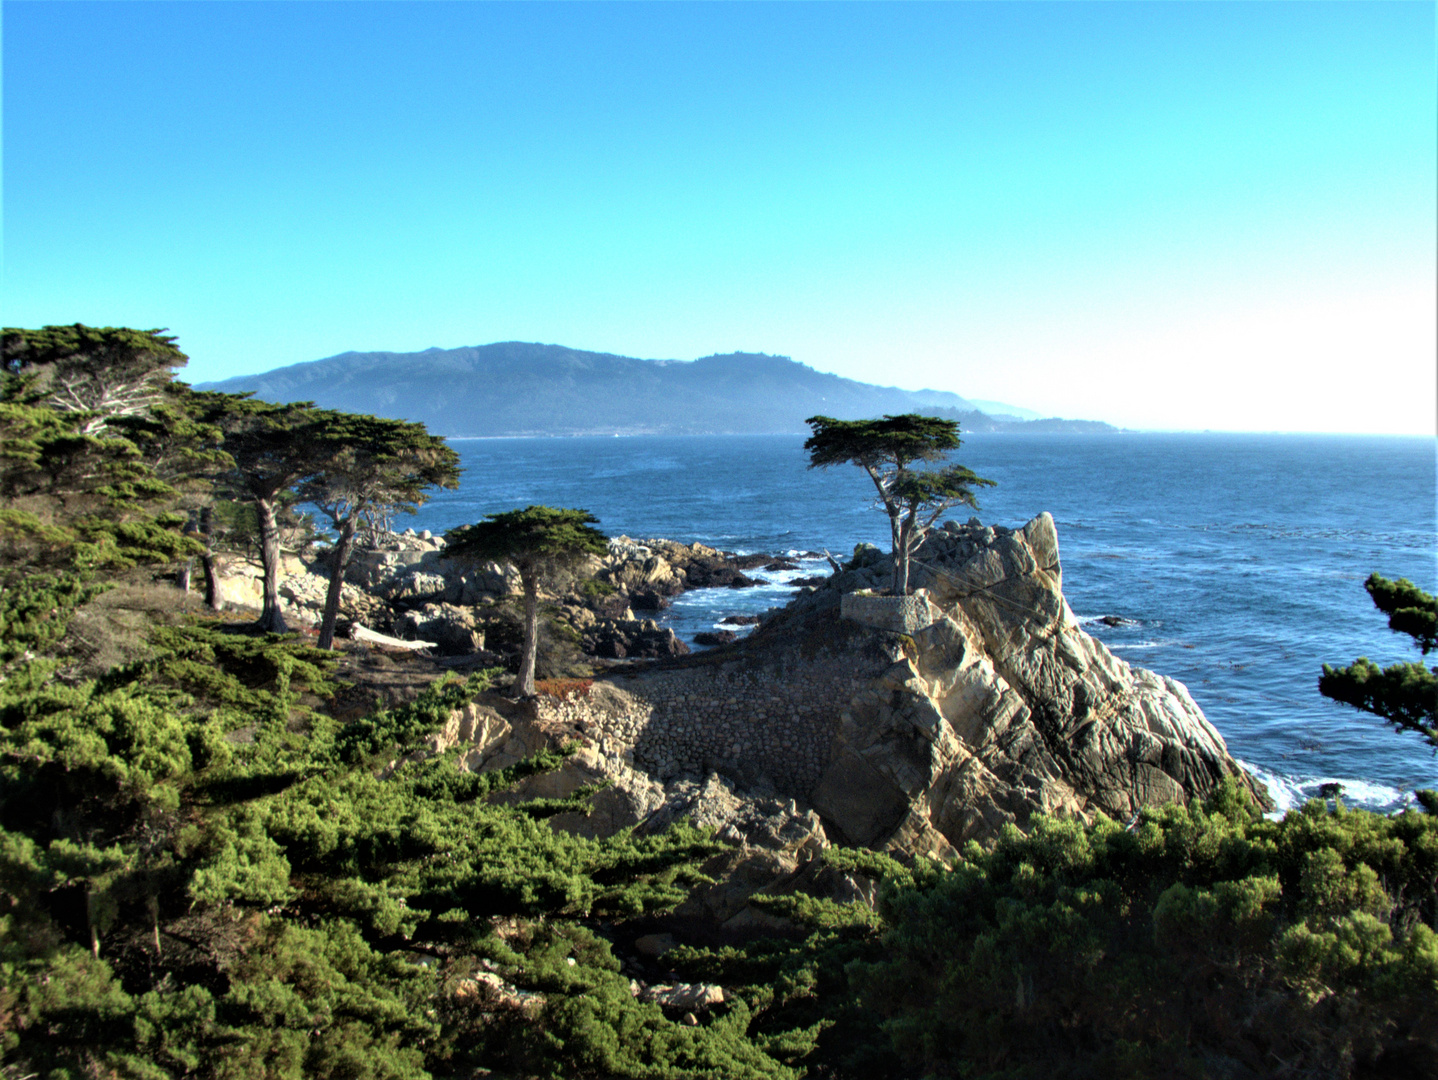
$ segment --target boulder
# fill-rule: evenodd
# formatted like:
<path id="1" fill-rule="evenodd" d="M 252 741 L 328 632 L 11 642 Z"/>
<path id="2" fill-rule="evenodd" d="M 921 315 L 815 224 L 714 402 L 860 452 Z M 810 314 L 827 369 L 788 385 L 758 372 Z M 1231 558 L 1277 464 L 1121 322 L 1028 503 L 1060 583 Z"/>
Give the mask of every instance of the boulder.
<path id="1" fill-rule="evenodd" d="M 683 592 L 686 586 L 684 574 L 673 567 L 662 555 L 641 553 L 647 549 L 640 548 L 636 550 L 626 550 L 622 557 L 613 558 L 602 572 L 602 578 L 632 596 L 637 593 L 661 596 L 673 596 Z"/>
<path id="2" fill-rule="evenodd" d="M 588 654 L 608 659 L 643 658 L 654 659 L 687 655 L 691 650 L 670 628 L 660 626 L 652 620 L 602 620 L 580 633 L 582 648 Z"/>
<path id="3" fill-rule="evenodd" d="M 410 566 L 376 584 L 372 589 L 376 594 L 393 604 L 422 604 L 444 600 L 459 601 L 461 594 L 461 588 L 458 581 L 452 581 L 441 574 L 429 571 L 417 566 Z"/>
<path id="4" fill-rule="evenodd" d="M 723 1003 L 725 999 L 723 989 L 717 985 L 676 983 L 678 984 L 654 985 L 641 988 L 637 996 L 640 1001 L 656 1003 L 665 1008 L 690 1012 L 705 1011 Z"/>
<path id="5" fill-rule="evenodd" d="M 660 611 L 672 606 L 668 595 L 650 586 L 644 586 L 630 591 L 628 595 L 629 603 L 634 611 Z"/>
<path id="6" fill-rule="evenodd" d="M 791 559 L 785 558 L 778 558 L 764 564 L 761 568 L 767 572 L 778 572 L 799 569 L 799 564 Z"/>
<path id="7" fill-rule="evenodd" d="M 440 654 L 450 656 L 466 655 L 484 650 L 485 642 L 483 631 L 477 627 L 473 609 L 444 603 L 430 603 L 417 610 L 405 612 L 394 619 L 394 629 L 399 636 L 411 640 L 434 641 Z"/>
<path id="8" fill-rule="evenodd" d="M 694 638 L 696 645 L 713 647 L 729 644 L 737 640 L 738 635 L 733 631 L 722 630 L 718 631 L 708 631 L 697 633 Z"/>

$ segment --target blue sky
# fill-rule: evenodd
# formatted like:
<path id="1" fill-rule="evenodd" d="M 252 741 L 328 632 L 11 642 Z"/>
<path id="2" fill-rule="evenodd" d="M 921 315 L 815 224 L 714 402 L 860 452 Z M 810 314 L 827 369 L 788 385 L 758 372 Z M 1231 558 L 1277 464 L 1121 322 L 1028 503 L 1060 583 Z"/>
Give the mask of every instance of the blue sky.
<path id="1" fill-rule="evenodd" d="M 6 326 L 69 322 L 170 327 L 192 358 L 188 379 L 215 379 L 356 350 L 542 341 L 644 357 L 688 359 L 734 349 L 774 352 L 863 381 L 950 390 L 1063 415 L 1168 429 L 1434 432 L 1437 99 L 1433 3 L 867 4 L 44 3 L 4 3 L 4 258 L 0 297 Z"/>

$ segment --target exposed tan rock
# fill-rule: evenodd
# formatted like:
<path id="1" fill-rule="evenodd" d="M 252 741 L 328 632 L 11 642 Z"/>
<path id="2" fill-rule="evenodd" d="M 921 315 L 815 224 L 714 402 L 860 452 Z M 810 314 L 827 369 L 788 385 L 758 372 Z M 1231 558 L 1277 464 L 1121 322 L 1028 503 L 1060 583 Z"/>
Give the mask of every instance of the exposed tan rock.
<path id="1" fill-rule="evenodd" d="M 633 746 L 634 763 L 671 784 L 716 770 L 749 791 L 772 790 L 816 809 L 840 840 L 912 856 L 950 858 L 967 839 L 989 840 L 1008 824 L 1024 826 L 1034 813 L 1129 819 L 1142 808 L 1205 796 L 1226 776 L 1237 776 L 1262 799 L 1181 683 L 1126 664 L 1083 630 L 1063 599 L 1058 540 L 1052 519 L 1044 513 L 1020 530 L 949 525 L 918 551 L 912 577 L 922 593 L 899 615 L 885 615 L 882 602 L 850 605 L 851 619 L 842 617 L 842 591 L 882 585 L 890 575 L 887 555 L 868 548 L 828 583 L 766 620 L 751 638 L 725 652 L 609 677 L 594 686 L 622 687 L 632 705 L 621 714 L 593 707 L 583 730 Z M 909 635 L 875 627 L 875 623 L 916 627 Z"/>
<path id="2" fill-rule="evenodd" d="M 695 984 L 678 983 L 646 986 L 640 989 L 637 996 L 640 1001 L 657 1003 L 663 1007 L 677 1010 L 682 1009 L 690 1012 L 705 1011 L 723 1003 L 725 998 L 722 987 L 710 984 Z"/>
<path id="3" fill-rule="evenodd" d="M 992 836 L 1007 823 L 1023 824 L 1035 812 L 1130 818 L 1142 808 L 1208 794 L 1223 776 L 1246 777 L 1181 683 L 1126 664 L 1083 630 L 1062 596 L 1058 542 L 1052 518 L 1044 513 L 1019 531 L 955 528 L 935 536 L 919 553 L 913 578 L 943 614 L 933 624 L 902 640 L 892 663 L 844 716 L 837 728 L 831 762 L 812 794 L 815 806 L 854 842 L 884 845 L 908 852 L 942 854 L 945 845 Z"/>

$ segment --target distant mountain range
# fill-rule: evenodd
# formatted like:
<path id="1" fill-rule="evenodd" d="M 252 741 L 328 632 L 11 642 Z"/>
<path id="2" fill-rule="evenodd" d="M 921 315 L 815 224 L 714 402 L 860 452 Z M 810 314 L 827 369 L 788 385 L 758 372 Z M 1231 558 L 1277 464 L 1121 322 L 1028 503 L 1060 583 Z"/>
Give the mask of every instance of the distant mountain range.
<path id="1" fill-rule="evenodd" d="M 963 431 L 1113 431 L 1110 425 L 1095 422 L 1032 418 L 1038 414 L 993 402 L 977 403 L 945 391 L 910 391 L 868 384 L 823 373 L 783 356 L 737 352 L 689 361 L 646 360 L 540 344 L 505 342 L 480 346 L 409 353 L 355 352 L 198 386 L 202 389 L 253 393 L 260 399 L 277 402 L 310 400 L 323 407 L 423 422 L 432 433 L 449 437 L 608 434 L 715 434 L 807 432 L 803 419 L 818 414 L 844 419 L 922 411 L 959 420 Z"/>

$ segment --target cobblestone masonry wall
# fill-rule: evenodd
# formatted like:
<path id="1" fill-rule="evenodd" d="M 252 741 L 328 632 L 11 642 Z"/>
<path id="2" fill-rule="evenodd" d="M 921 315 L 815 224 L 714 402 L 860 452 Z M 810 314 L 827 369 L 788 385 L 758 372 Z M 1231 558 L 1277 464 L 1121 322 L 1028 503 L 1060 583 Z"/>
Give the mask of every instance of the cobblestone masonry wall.
<path id="1" fill-rule="evenodd" d="M 757 667 L 740 662 L 614 676 L 596 683 L 588 698 L 564 703 L 562 713 L 610 753 L 632 750 L 633 765 L 661 779 L 720 771 L 752 785 L 766 782 L 785 797 L 806 798 L 826 765 L 834 732 L 854 696 L 869 685 L 877 670 L 861 670 L 853 655 L 812 658 L 801 664 Z"/>
<path id="2" fill-rule="evenodd" d="M 928 601 L 926 591 L 921 589 L 913 595 L 898 597 L 855 594 L 843 594 L 841 601 L 841 616 L 874 628 L 911 634 L 934 623 L 938 614 Z"/>

